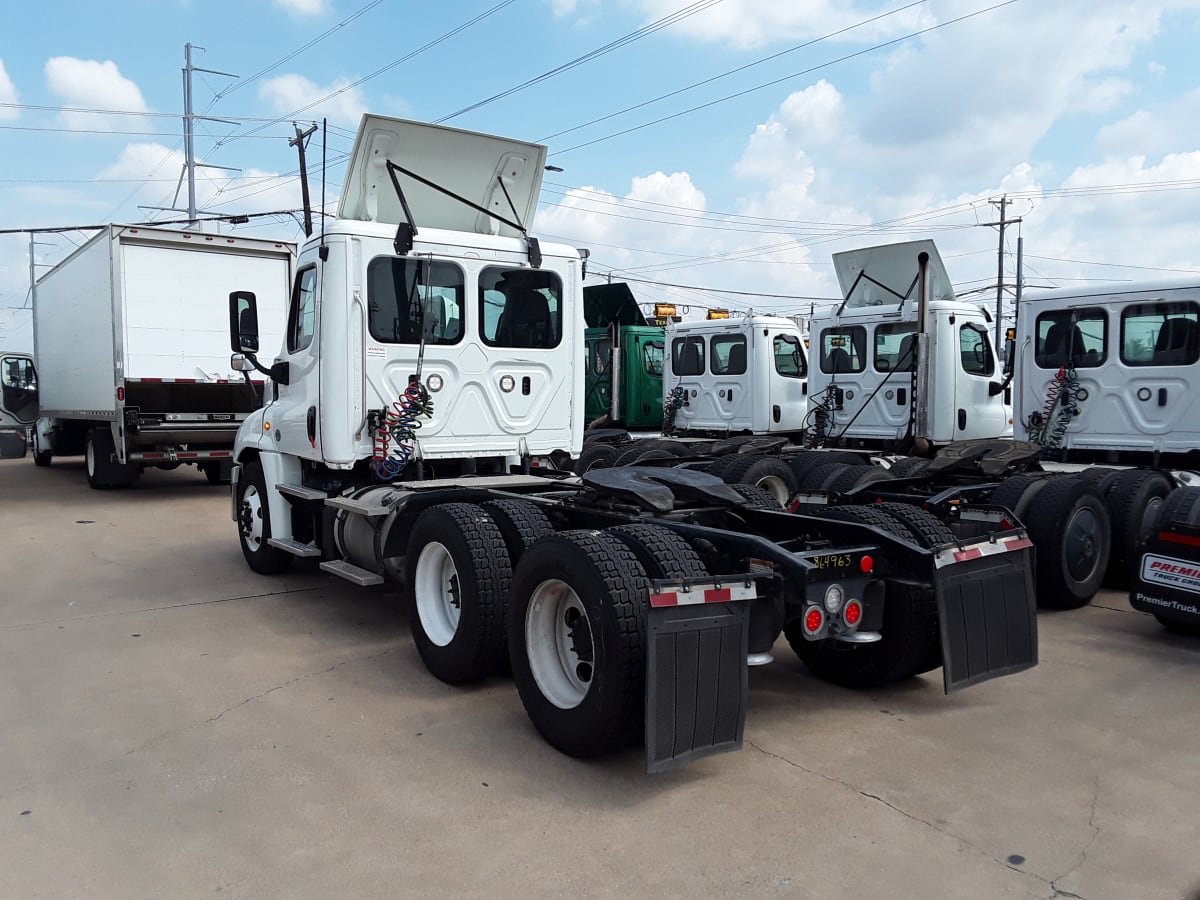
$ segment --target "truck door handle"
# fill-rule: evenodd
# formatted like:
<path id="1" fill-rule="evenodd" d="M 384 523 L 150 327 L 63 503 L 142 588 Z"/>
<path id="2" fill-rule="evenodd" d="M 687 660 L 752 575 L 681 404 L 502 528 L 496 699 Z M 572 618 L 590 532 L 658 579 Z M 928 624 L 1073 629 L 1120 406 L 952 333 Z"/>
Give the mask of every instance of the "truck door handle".
<path id="1" fill-rule="evenodd" d="M 781 420 L 781 408 L 777 405 L 773 405 L 772 410 L 772 417 L 774 422 L 778 424 Z"/>
<path id="2" fill-rule="evenodd" d="M 958 426 L 959 430 L 965 430 L 967 425 L 967 413 L 966 409 L 958 409 Z"/>
<path id="3" fill-rule="evenodd" d="M 1165 407 L 1167 403 L 1168 392 L 1166 388 L 1160 388 L 1158 392 L 1158 406 Z"/>
<path id="4" fill-rule="evenodd" d="M 316 406 L 310 406 L 307 412 L 307 435 L 311 445 L 315 448 L 316 426 Z"/>
<path id="5" fill-rule="evenodd" d="M 896 394 L 896 398 L 898 406 L 903 406 L 907 405 L 907 388 L 898 388 Z"/>

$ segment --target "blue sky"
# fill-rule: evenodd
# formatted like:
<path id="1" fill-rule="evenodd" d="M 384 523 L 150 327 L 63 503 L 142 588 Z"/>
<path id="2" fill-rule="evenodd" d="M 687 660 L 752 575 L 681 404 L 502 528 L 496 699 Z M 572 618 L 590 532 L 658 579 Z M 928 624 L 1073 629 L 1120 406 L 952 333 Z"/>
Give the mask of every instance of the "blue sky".
<path id="1" fill-rule="evenodd" d="M 196 73 L 195 111 L 233 121 L 197 125 L 197 158 L 224 168 L 201 171 L 200 208 L 225 215 L 299 207 L 292 123 L 327 118 L 328 196 L 334 202 L 358 117 L 366 110 L 546 142 L 561 173 L 547 173 L 534 233 L 592 249 L 593 271 L 635 278 L 640 299 L 796 313 L 836 291 L 828 256 L 838 249 L 922 237 L 937 239 L 956 285 L 994 298 L 998 237 L 992 200 L 1010 196 L 1006 277 L 1013 278 L 1017 235 L 1024 235 L 1028 285 L 1040 286 L 1186 277 L 1200 273 L 1200 66 L 1200 0 L 506 0 L 460 0 L 433 5 L 377 0 L 143 0 L 89 4 L 50 1 L 10 7 L 0 48 L 0 229 L 176 218 L 144 207 L 171 206 L 180 175 L 183 44 L 197 45 L 192 64 L 242 77 Z M 28 286 L 28 236 L 0 237 L 0 306 L 21 306 Z M 290 217 L 255 219 L 241 232 L 294 240 L 300 232 Z M 39 273 L 86 237 L 38 236 Z M 320 162 L 323 135 L 310 143 L 309 162 Z"/>

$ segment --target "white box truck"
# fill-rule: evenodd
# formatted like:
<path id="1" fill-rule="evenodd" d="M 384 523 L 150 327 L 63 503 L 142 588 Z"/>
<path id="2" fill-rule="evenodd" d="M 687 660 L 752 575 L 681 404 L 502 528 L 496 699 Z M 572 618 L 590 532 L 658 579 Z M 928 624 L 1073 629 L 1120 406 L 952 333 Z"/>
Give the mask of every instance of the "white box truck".
<path id="1" fill-rule="evenodd" d="M 132 485 L 146 467 L 173 468 L 183 463 L 197 465 L 213 483 L 229 480 L 233 442 L 240 421 L 261 404 L 262 382 L 252 382 L 230 368 L 227 321 L 218 302 L 233 290 L 251 284 L 264 308 L 265 343 L 281 342 L 295 255 L 295 244 L 258 238 L 110 224 L 36 282 L 33 297 L 38 418 L 32 435 L 35 464 L 49 466 L 52 456 L 85 455 L 88 484 L 99 489 Z"/>

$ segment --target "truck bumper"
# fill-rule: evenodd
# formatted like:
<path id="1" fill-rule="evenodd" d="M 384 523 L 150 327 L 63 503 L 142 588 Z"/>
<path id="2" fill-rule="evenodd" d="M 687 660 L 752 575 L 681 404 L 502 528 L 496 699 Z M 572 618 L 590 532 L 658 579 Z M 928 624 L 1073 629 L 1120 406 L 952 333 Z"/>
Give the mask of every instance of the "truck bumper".
<path id="1" fill-rule="evenodd" d="M 935 587 L 940 621 L 944 686 L 947 693 L 1036 666 L 1038 659 L 1034 551 L 1031 543 L 1022 531 L 1015 531 L 1003 538 L 944 548 L 935 556 Z"/>

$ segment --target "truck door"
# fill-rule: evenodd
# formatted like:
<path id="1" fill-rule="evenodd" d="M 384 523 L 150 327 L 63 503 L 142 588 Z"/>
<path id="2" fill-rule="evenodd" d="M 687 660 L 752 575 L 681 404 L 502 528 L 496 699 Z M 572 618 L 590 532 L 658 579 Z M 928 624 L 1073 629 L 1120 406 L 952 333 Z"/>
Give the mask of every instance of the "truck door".
<path id="1" fill-rule="evenodd" d="M 298 270 L 290 300 L 284 346 L 278 361 L 287 361 L 289 369 L 289 384 L 275 384 L 276 399 L 267 409 L 265 419 L 271 423 L 273 441 L 279 451 L 314 460 L 321 460 L 319 392 L 320 386 L 318 359 L 318 269 L 314 264 Z"/>
<path id="2" fill-rule="evenodd" d="M 716 421 L 723 422 L 730 431 L 750 430 L 752 426 L 752 415 L 754 398 L 751 379 L 747 377 L 748 363 L 748 343 L 746 333 L 729 332 L 713 335 L 709 340 L 709 369 L 712 376 L 708 399 L 716 414 Z"/>
<path id="3" fill-rule="evenodd" d="M 960 313 L 946 318 L 948 346 L 943 346 L 943 362 L 948 353 L 956 356 L 957 368 L 955 375 L 954 419 L 952 426 L 952 440 L 965 440 L 1003 437 L 1011 434 L 1011 406 L 1005 403 L 1005 393 L 992 394 L 991 385 L 1000 381 L 997 359 L 988 334 L 987 322 L 981 318 L 975 322 Z"/>
<path id="4" fill-rule="evenodd" d="M 792 432 L 803 429 L 807 411 L 807 360 L 799 338 L 795 335 L 775 332 L 770 337 L 771 355 L 767 371 L 769 386 L 768 394 L 769 402 L 768 431 Z M 755 371 L 761 371 L 756 365 Z"/>
<path id="5" fill-rule="evenodd" d="M 914 374 L 916 366 L 916 324 L 912 322 L 884 322 L 874 328 L 874 349 L 871 367 L 877 380 L 868 386 L 874 395 L 869 408 L 860 418 L 863 427 L 870 425 L 878 427 L 880 436 L 903 438 L 908 432 L 913 409 Z"/>
<path id="6" fill-rule="evenodd" d="M 865 390 L 867 361 L 867 329 L 861 325 L 846 325 L 823 329 L 818 336 L 820 370 L 829 377 L 825 396 L 813 397 L 813 401 L 826 403 L 830 410 L 830 435 L 834 438 L 857 433 L 858 421 L 855 417 L 870 394 Z"/>
<path id="7" fill-rule="evenodd" d="M 678 408 L 674 425 L 681 430 L 696 427 L 712 427 L 710 420 L 713 412 L 706 403 L 704 380 L 706 370 L 707 342 L 702 334 L 684 333 L 674 333 L 670 340 L 670 377 L 664 379 L 664 398 L 677 389 L 683 394 L 683 405 Z"/>
<path id="8" fill-rule="evenodd" d="M 1128 373 L 1109 337 L 1111 325 L 1106 308 L 1093 306 L 1044 310 L 1033 321 L 1032 335 L 1025 337 L 1033 343 L 1017 359 L 1020 377 L 1016 419 L 1019 424 L 1018 437 L 1029 437 L 1031 417 L 1050 418 L 1045 430 L 1050 446 L 1077 445 L 1080 439 L 1106 446 L 1108 435 L 1125 434 L 1126 440 L 1148 442 L 1149 438 L 1142 436 L 1128 402 L 1130 395 L 1124 386 Z M 1064 418 L 1058 398 L 1062 391 L 1057 378 L 1059 370 L 1074 370 L 1081 399 L 1078 403 L 1078 415 Z"/>
<path id="9" fill-rule="evenodd" d="M 1123 410 L 1131 428 L 1130 433 L 1152 437 L 1155 450 L 1166 452 L 1188 452 L 1200 447 L 1200 385 L 1195 374 L 1200 356 L 1200 303 L 1189 301 L 1151 301 L 1126 305 L 1120 313 L 1120 363 L 1123 370 L 1119 390 Z M 1112 434 L 1116 429 L 1110 424 L 1103 430 Z M 1089 403 L 1086 398 L 1080 405 L 1084 407 Z"/>
<path id="10" fill-rule="evenodd" d="M 25 426 L 33 424 L 37 417 L 38 405 L 37 378 L 33 360 L 26 356 L 13 354 L 0 358 L 0 408 L 11 422 L 5 422 L 0 418 L 0 425 L 10 425 L 15 424 Z"/>

